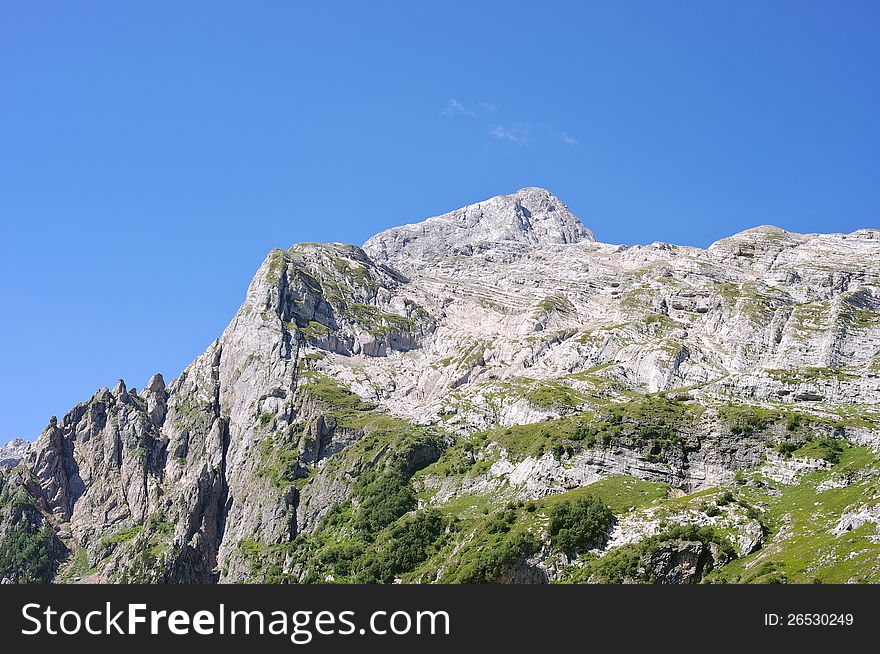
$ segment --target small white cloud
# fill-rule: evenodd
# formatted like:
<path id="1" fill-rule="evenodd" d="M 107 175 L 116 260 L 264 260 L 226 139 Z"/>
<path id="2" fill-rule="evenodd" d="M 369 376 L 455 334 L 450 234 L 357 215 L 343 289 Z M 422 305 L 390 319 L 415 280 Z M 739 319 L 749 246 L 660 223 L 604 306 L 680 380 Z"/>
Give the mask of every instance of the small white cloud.
<path id="1" fill-rule="evenodd" d="M 443 113 L 449 115 L 476 116 L 476 112 L 466 109 L 463 103 L 453 98 L 450 98 Z"/>
<path id="2" fill-rule="evenodd" d="M 518 123 L 511 126 L 497 126 L 490 129 L 489 134 L 495 138 L 504 141 L 517 145 L 525 145 L 531 141 L 530 130 L 530 125 L 523 123 Z"/>
<path id="3" fill-rule="evenodd" d="M 483 102 L 479 102 L 479 106 L 484 113 L 495 113 L 497 110 L 497 105 L 493 103 Z"/>
<path id="4" fill-rule="evenodd" d="M 563 142 L 568 145 L 575 146 L 580 146 L 579 142 L 574 138 L 564 132 L 560 132 L 560 137 Z"/>

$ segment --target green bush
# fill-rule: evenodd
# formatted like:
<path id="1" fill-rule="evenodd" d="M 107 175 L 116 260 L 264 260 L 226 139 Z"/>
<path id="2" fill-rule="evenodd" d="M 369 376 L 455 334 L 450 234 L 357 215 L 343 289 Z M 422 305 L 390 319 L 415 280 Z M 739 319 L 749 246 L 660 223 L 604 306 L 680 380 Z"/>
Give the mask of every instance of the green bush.
<path id="1" fill-rule="evenodd" d="M 496 513 L 490 518 L 486 524 L 485 529 L 488 533 L 508 533 L 516 521 L 518 516 L 516 508 L 510 505 L 503 510 Z"/>
<path id="2" fill-rule="evenodd" d="M 656 460 L 662 459 L 663 453 L 674 447 L 683 445 L 682 430 L 694 421 L 695 415 L 694 410 L 686 404 L 662 395 L 653 395 L 631 400 L 627 402 L 609 405 L 603 415 L 591 421 L 583 420 L 573 430 L 572 439 L 583 443 L 585 447 L 607 447 L 613 440 L 628 436 L 650 444 L 649 458 Z"/>
<path id="3" fill-rule="evenodd" d="M 372 550 L 355 564 L 355 578 L 362 583 L 390 583 L 399 575 L 413 570 L 435 552 L 450 522 L 436 509 L 416 513 L 413 517 L 405 519 L 389 529 L 382 545 L 377 550 Z"/>
<path id="4" fill-rule="evenodd" d="M 540 546 L 537 540 L 531 533 L 524 531 L 519 531 L 497 542 L 489 548 L 481 548 L 463 564 L 454 578 L 450 580 L 455 583 L 474 584 L 498 583 L 504 581 L 512 566 L 516 564 L 519 560 L 536 552 Z"/>
<path id="5" fill-rule="evenodd" d="M 708 517 L 714 517 L 720 515 L 721 512 L 717 504 L 703 503 L 700 507 L 701 511 Z"/>
<path id="6" fill-rule="evenodd" d="M 754 407 L 742 405 L 727 405 L 719 408 L 719 413 L 722 418 L 728 422 L 732 434 L 745 436 L 761 430 L 765 427 L 767 423 L 775 421 L 780 416 L 772 412 Z"/>
<path id="7" fill-rule="evenodd" d="M 725 506 L 729 504 L 734 501 L 734 497 L 733 493 L 729 490 L 724 490 L 721 494 L 716 500 L 716 504 L 719 506 Z"/>
<path id="8" fill-rule="evenodd" d="M 361 502 L 354 521 L 354 529 L 369 536 L 377 533 L 403 515 L 415 508 L 417 501 L 412 491 L 402 463 L 398 463 L 381 472 L 372 471 L 362 476 L 355 488 L 354 496 Z"/>
<path id="9" fill-rule="evenodd" d="M 810 441 L 796 452 L 799 455 L 821 459 L 833 464 L 839 463 L 844 450 L 844 444 L 840 439 L 824 436 Z"/>
<path id="10" fill-rule="evenodd" d="M 604 536 L 613 523 L 614 517 L 610 508 L 600 499 L 591 495 L 587 495 L 577 500 L 561 502 L 553 506 L 550 514 L 549 531 L 554 546 L 561 551 L 574 552 L 590 549 L 600 544 Z"/>
<path id="11" fill-rule="evenodd" d="M 800 449 L 800 445 L 797 443 L 789 441 L 782 441 L 784 442 L 777 443 L 775 447 L 776 451 L 784 457 L 788 457 L 794 452 Z"/>
<path id="12" fill-rule="evenodd" d="M 786 419 L 786 431 L 797 431 L 801 426 L 803 422 L 803 417 L 799 414 L 789 414 Z"/>
<path id="13" fill-rule="evenodd" d="M 317 558 L 320 566 L 328 568 L 332 571 L 333 576 L 338 579 L 352 576 L 357 568 L 362 567 L 359 563 L 367 550 L 367 543 L 360 541 L 350 541 L 342 543 L 330 545 L 321 551 Z"/>

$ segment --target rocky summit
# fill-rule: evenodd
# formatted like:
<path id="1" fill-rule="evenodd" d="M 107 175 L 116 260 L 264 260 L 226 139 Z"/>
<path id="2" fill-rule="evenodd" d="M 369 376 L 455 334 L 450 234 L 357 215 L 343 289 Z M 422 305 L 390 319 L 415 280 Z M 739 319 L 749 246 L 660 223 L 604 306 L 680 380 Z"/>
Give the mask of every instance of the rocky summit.
<path id="1" fill-rule="evenodd" d="M 0 456 L 0 579 L 5 582 L 405 582 L 746 583 L 880 582 L 880 231 L 867 229 L 848 234 L 797 234 L 764 225 L 718 241 L 705 250 L 662 243 L 638 246 L 601 244 L 554 194 L 529 188 L 375 235 L 361 246 L 307 243 L 270 251 L 251 283 L 242 305 L 221 337 L 169 384 L 157 374 L 139 391 L 120 381 L 50 422 L 32 445 L 18 442 Z"/>

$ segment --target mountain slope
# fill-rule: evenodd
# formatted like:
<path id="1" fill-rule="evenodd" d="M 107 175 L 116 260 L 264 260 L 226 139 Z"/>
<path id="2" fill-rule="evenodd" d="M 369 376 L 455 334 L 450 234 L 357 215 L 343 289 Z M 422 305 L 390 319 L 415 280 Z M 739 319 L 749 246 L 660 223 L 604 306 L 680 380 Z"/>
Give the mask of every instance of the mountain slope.
<path id="1" fill-rule="evenodd" d="M 548 191 L 531 188 L 376 235 L 363 246 L 307 244 L 270 252 L 252 281 L 243 304 L 221 337 L 169 385 L 157 374 L 140 393 L 121 382 L 52 421 L 20 463 L 0 476 L 0 576 L 10 580 L 207 582 L 268 581 L 586 581 L 813 580 L 878 580 L 876 447 L 880 447 L 880 231 L 806 236 L 764 226 L 721 240 L 705 250 L 658 243 L 631 247 L 602 244 Z M 584 524 L 604 524 L 602 531 L 560 550 L 558 526 L 568 520 L 567 533 L 582 533 Z M 43 553 L 34 567 L 5 554 L 24 539 Z M 835 497 L 819 533 L 791 535 L 818 515 L 822 497 Z M 614 514 L 605 525 L 602 513 L 583 498 L 599 497 Z M 824 563 L 800 567 L 791 552 L 806 552 Z M 751 579 L 750 562 L 773 569 Z M 617 566 L 616 560 L 641 561 L 633 569 Z"/>

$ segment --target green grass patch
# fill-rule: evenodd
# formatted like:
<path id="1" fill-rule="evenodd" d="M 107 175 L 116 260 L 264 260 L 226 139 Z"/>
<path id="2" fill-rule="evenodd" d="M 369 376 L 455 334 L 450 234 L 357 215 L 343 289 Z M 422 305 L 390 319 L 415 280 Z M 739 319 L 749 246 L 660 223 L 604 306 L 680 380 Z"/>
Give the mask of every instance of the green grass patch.
<path id="1" fill-rule="evenodd" d="M 819 485 L 835 476 L 851 477 L 879 464 L 876 455 L 865 448 L 844 443 L 838 461 L 831 469 L 814 472 L 804 476 L 794 485 L 787 486 L 764 479 L 739 487 L 738 496 L 751 505 L 764 507 L 762 518 L 769 530 L 766 544 L 758 551 L 724 566 L 709 576 L 710 581 L 732 583 L 816 583 L 877 582 L 880 578 L 880 544 L 873 542 L 878 533 L 876 524 L 869 522 L 856 529 L 838 534 L 832 533 L 844 513 L 877 503 L 878 483 L 875 477 L 870 476 L 843 487 L 818 491 Z"/>
<path id="2" fill-rule="evenodd" d="M 133 540 L 141 533 L 143 526 L 141 525 L 134 525 L 123 529 L 110 536 L 103 539 L 100 544 L 102 548 L 117 544 L 126 543 Z"/>

